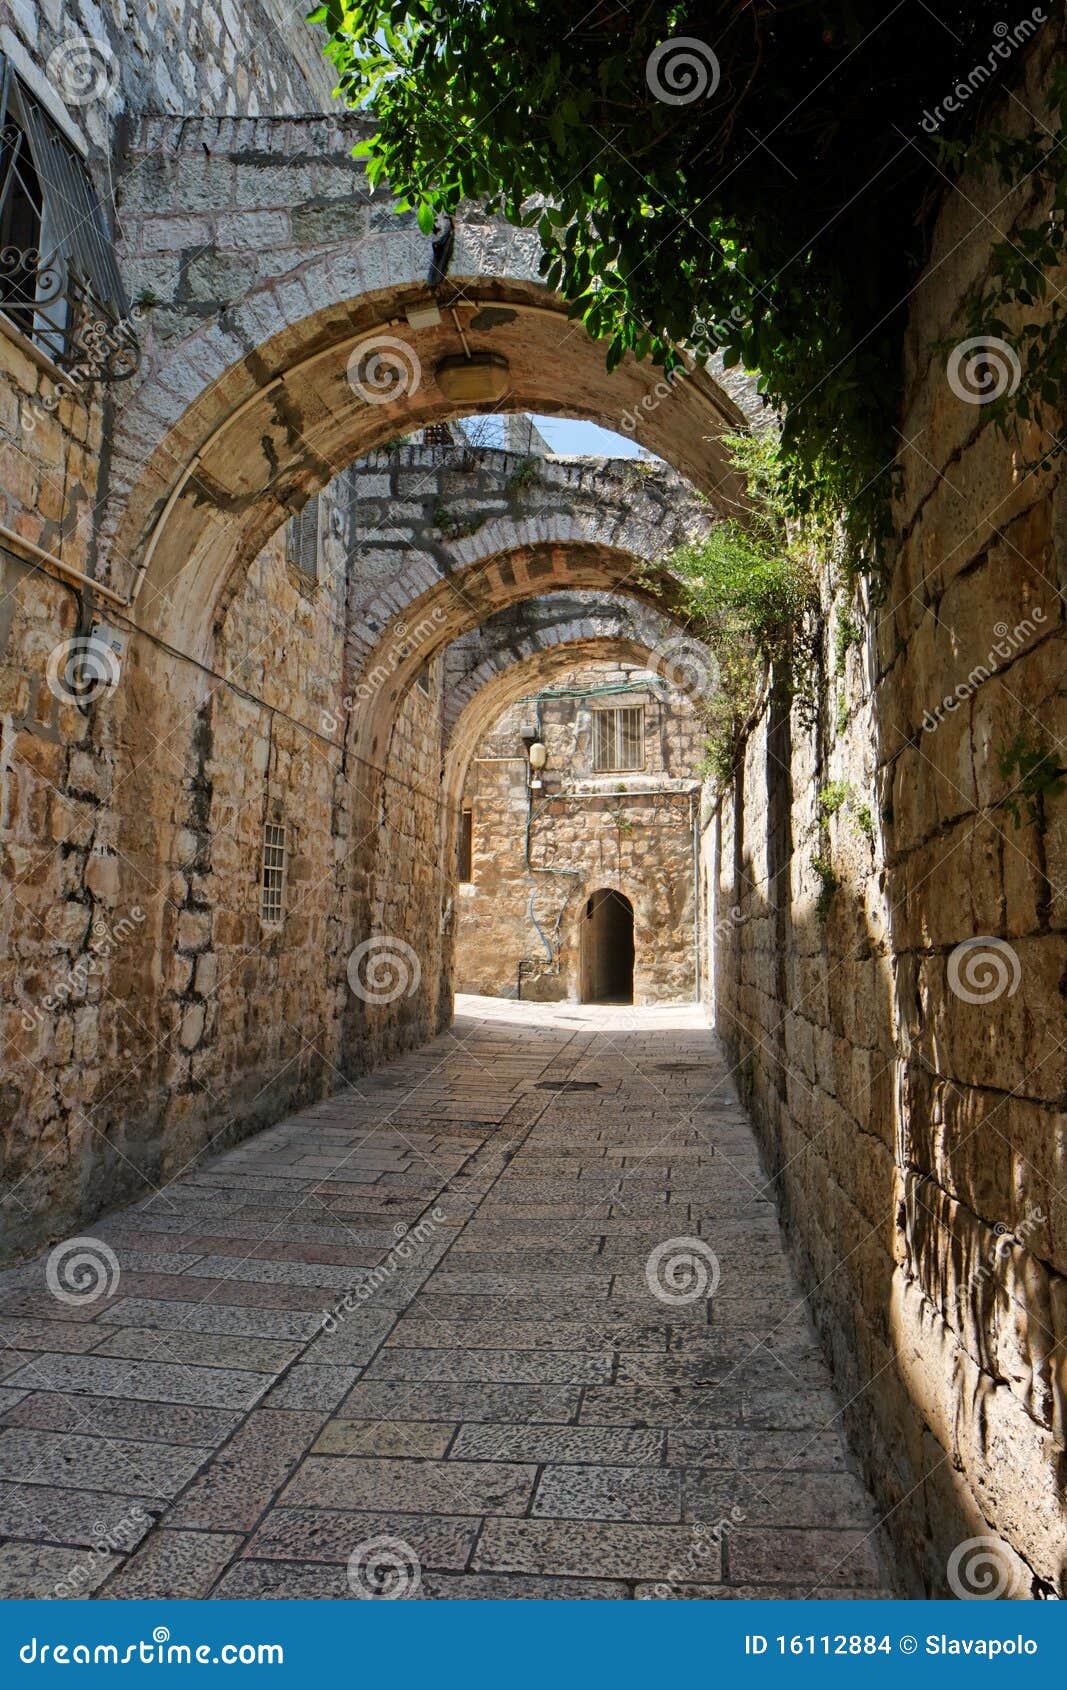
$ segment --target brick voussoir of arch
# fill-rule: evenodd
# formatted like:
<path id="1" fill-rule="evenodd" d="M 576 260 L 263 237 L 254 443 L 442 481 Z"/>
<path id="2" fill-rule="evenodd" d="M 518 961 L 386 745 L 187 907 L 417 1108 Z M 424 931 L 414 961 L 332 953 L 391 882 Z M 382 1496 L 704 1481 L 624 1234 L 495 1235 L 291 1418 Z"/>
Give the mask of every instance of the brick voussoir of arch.
<path id="1" fill-rule="evenodd" d="M 463 639 L 445 652 L 446 676 L 444 715 L 446 747 L 451 746 L 468 706 L 487 684 L 506 673 L 540 656 L 553 661 L 563 648 L 593 648 L 608 657 L 616 650 L 640 651 L 651 669 L 658 670 L 663 652 L 676 648 L 679 630 L 671 620 L 652 607 L 637 601 L 612 600 L 609 595 L 595 595 L 596 603 L 578 605 L 581 615 L 562 616 L 541 628 L 515 636 L 515 612 L 503 612 L 480 630 L 478 650 L 465 650 Z M 702 659 L 706 668 L 711 668 L 707 647 L 695 640 L 689 640 L 696 664 Z M 487 636 L 495 640 L 494 648 L 486 655 L 483 649 Z M 594 599 L 594 595 L 574 595 L 578 598 Z M 683 675 L 680 690 L 687 690 Z"/>

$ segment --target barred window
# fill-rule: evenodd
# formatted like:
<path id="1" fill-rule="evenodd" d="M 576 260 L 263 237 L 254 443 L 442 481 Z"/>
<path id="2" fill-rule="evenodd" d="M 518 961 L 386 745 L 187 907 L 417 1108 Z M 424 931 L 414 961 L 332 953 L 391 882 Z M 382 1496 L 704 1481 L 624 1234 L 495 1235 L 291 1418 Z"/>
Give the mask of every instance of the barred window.
<path id="1" fill-rule="evenodd" d="M 261 915 L 263 923 L 269 925 L 280 925 L 284 918 L 286 871 L 286 830 L 284 825 L 267 823 L 264 827 L 262 858 L 261 901 Z"/>
<path id="2" fill-rule="evenodd" d="M 130 375 L 138 365 L 139 351 L 128 304 L 103 214 L 83 159 L 41 103 L 0 54 L 0 312 L 57 363 L 83 381 L 117 380 Z"/>
<path id="3" fill-rule="evenodd" d="M 288 520 L 286 537 L 287 559 L 290 565 L 309 580 L 318 580 L 320 517 L 320 500 L 317 494 L 311 497 L 299 512 Z"/>
<path id="4" fill-rule="evenodd" d="M 596 772 L 640 770 L 644 765 L 643 706 L 595 710 L 593 717 L 593 767 Z"/>

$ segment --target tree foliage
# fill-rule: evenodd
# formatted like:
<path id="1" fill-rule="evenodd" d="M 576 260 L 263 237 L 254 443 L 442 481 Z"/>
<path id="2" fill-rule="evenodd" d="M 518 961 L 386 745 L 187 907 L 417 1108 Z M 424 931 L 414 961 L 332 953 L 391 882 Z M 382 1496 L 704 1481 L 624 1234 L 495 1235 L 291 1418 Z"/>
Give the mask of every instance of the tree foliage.
<path id="1" fill-rule="evenodd" d="M 543 248 L 542 273 L 617 362 L 627 351 L 672 367 L 685 347 L 757 371 L 764 396 L 783 418 L 782 472 L 793 510 L 835 505 L 858 533 L 875 528 L 892 484 L 906 301 L 925 257 L 937 201 L 993 100 L 1005 96 L 1028 38 L 1004 44 L 1001 0 L 938 0 L 937 6 L 869 0 L 705 0 L 705 4 L 574 5 L 572 0 L 327 0 L 311 16 L 325 26 L 343 97 L 375 115 L 378 128 L 366 147 L 372 181 L 387 181 L 427 229 L 435 213 L 475 199 L 519 225 L 536 227 Z M 1001 252 L 1002 284 L 980 309 L 999 321 L 998 303 L 1040 299 L 1049 262 L 1062 254 L 1062 218 L 1067 187 L 1063 133 L 1037 127 L 1027 138 L 986 142 L 1003 173 L 1053 187 L 1059 220 Z M 1058 397 L 1067 383 L 1050 365 L 1048 340 L 1035 333 L 1032 369 L 1040 398 Z M 976 64 L 991 68 L 952 99 Z M 1067 103 L 1066 79 L 1054 92 L 1061 116 Z M 1053 346 L 1067 370 L 1067 346 Z"/>
<path id="2" fill-rule="evenodd" d="M 716 655 L 717 675 L 702 706 L 706 735 L 706 770 L 721 784 L 727 781 L 773 664 L 779 683 L 805 692 L 814 674 L 815 638 L 814 620 L 818 612 L 817 561 L 832 551 L 833 536 L 813 519 L 791 520 L 783 497 L 779 445 L 772 435 L 727 436 L 724 442 L 735 468 L 747 481 L 750 504 L 744 522 L 729 518 L 715 524 L 705 536 L 674 549 L 660 567 L 675 585 L 691 625 Z"/>

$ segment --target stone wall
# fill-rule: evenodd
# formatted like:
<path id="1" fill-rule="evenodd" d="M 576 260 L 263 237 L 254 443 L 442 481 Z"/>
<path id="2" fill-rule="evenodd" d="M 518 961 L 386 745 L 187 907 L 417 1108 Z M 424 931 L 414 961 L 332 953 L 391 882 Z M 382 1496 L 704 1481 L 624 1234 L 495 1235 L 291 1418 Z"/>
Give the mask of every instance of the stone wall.
<path id="1" fill-rule="evenodd" d="M 952 391 L 942 348 L 964 338 L 960 292 L 988 266 L 990 239 L 1036 216 L 1025 195 L 977 178 L 946 198 L 927 274 L 912 303 L 896 552 L 877 605 L 827 589 L 822 668 L 827 686 L 817 728 L 772 700 L 748 743 L 742 768 L 705 832 L 704 856 L 716 890 L 715 942 L 720 1025 L 758 1124 L 802 1273 L 846 1402 L 845 1420 L 899 1547 L 901 1568 L 914 1593 L 946 1594 L 949 1562 L 958 1544 L 978 1536 L 993 1544 L 1005 1596 L 1065 1595 L 1067 1516 L 1062 1480 L 1067 1413 L 1067 1247 L 1064 1027 L 1067 796 L 1050 790 L 1026 802 L 1019 757 L 1046 746 L 1052 774 L 1061 763 L 1067 716 L 1064 694 L 1065 489 L 1061 458 L 1043 471 L 1032 467 L 1050 441 L 1036 426 L 1006 441 L 983 408 Z M 1055 42 L 1050 35 L 1029 63 L 1014 115 L 1037 109 Z"/>
<path id="2" fill-rule="evenodd" d="M 0 0 L 0 26 L 9 32 L 3 44 L 15 57 L 20 47 L 43 72 L 94 151 L 112 150 L 120 118 L 146 112 L 256 115 L 261 112 L 305 112 L 329 109 L 335 78 L 319 47 L 326 36 L 306 23 L 304 9 L 279 0 Z"/>
<path id="3" fill-rule="evenodd" d="M 587 901 L 597 889 L 615 888 L 632 902 L 635 928 L 634 1003 L 694 997 L 694 812 L 699 735 L 691 708 L 681 694 L 644 668 L 598 664 L 553 675 L 548 693 L 538 701 L 539 681 L 531 672 L 528 697 L 507 709 L 477 746 L 463 798 L 472 813 L 472 880 L 458 887 L 455 977 L 457 990 L 546 1001 L 582 1001 L 581 936 Z M 645 767 L 637 773 L 595 774 L 592 760 L 593 709 L 612 703 L 642 705 L 645 715 Z M 524 741 L 537 725 L 548 754 L 541 793 L 529 789 Z M 576 698 L 550 696 L 575 691 L 584 695 Z M 609 687 L 631 690 L 596 695 Z"/>

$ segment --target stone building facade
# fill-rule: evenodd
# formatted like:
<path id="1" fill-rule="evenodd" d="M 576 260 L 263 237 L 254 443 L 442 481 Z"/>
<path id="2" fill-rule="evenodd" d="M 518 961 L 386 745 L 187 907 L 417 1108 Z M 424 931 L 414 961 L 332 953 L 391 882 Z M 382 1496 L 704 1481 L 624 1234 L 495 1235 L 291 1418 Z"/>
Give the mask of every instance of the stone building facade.
<path id="1" fill-rule="evenodd" d="M 559 674 L 542 690 L 531 675 L 532 692 L 506 709 L 480 741 L 470 764 L 462 801 L 466 845 L 457 888 L 455 974 L 456 990 L 550 1001 L 629 1001 L 636 1004 L 695 998 L 698 955 L 696 830 L 701 736 L 691 703 L 659 675 L 635 665 L 598 663 Z M 618 926 L 597 919 L 607 891 L 620 897 Z M 548 759 L 539 774 L 529 765 L 529 744 L 543 744 Z M 615 950 L 629 943 L 632 955 L 610 969 Z"/>

